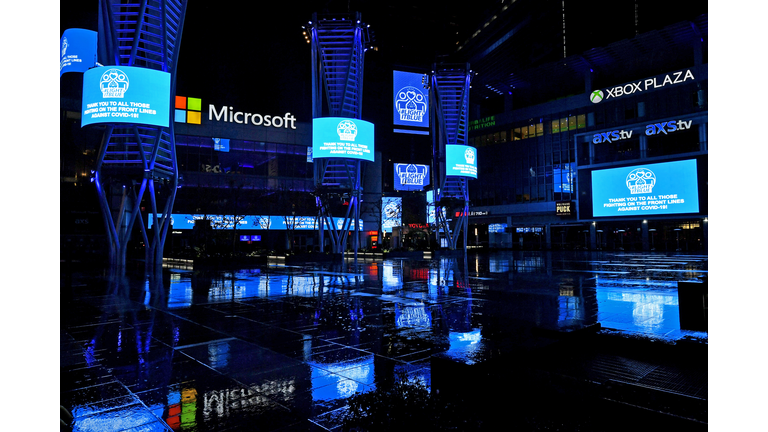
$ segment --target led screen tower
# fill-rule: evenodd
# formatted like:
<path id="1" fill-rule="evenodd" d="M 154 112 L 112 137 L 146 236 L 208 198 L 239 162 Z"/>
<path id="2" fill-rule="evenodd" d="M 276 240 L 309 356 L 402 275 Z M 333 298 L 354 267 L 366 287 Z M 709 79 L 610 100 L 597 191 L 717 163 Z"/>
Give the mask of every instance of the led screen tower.
<path id="1" fill-rule="evenodd" d="M 465 250 L 467 233 L 469 200 L 468 191 L 468 178 L 477 178 L 477 166 L 476 149 L 466 145 L 467 139 L 468 108 L 471 73 L 468 64 L 442 64 L 434 66 L 431 79 L 432 94 L 433 136 L 433 167 L 432 172 L 437 193 L 435 198 L 437 231 L 441 233 L 441 242 L 445 241 L 447 247 L 452 250 L 456 249 L 459 233 L 463 231 Z M 453 214 L 455 216 L 451 227 L 448 220 Z"/>
<path id="2" fill-rule="evenodd" d="M 313 146 L 314 176 L 320 226 L 320 247 L 322 252 L 324 245 L 324 230 L 328 229 L 334 254 L 343 252 L 349 231 L 355 230 L 354 248 L 357 253 L 359 225 L 351 223 L 359 220 L 362 191 L 362 161 L 374 161 L 373 124 L 361 120 L 364 54 L 369 41 L 368 26 L 361 22 L 359 12 L 346 14 L 326 15 L 313 14 L 312 20 L 305 27 L 305 34 L 311 43 L 312 69 Z M 349 198 L 344 221 L 340 229 L 332 222 L 333 206 L 345 197 Z"/>
<path id="3" fill-rule="evenodd" d="M 146 249 L 146 263 L 148 267 L 162 263 L 163 246 L 169 229 L 178 181 L 171 99 L 175 93 L 176 69 L 187 0 L 101 0 L 99 4 L 98 37 L 98 66 L 84 73 L 83 110 L 82 124 L 101 124 L 104 129 L 95 171 L 95 181 L 110 243 L 110 264 L 118 268 L 125 265 L 127 245 L 137 218 L 141 220 L 141 231 Z M 147 232 L 144 211 L 158 222 Z"/>

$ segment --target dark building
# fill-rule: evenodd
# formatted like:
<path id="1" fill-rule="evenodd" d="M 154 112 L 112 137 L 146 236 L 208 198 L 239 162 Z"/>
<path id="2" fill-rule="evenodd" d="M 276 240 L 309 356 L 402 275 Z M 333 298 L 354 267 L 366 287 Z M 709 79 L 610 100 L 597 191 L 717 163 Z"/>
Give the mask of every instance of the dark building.
<path id="1" fill-rule="evenodd" d="M 658 2 L 623 2 L 612 6 L 597 2 L 580 2 L 578 8 L 568 2 L 547 2 L 548 6 L 519 1 L 503 3 L 458 51 L 477 73 L 472 83 L 469 144 L 478 148 L 478 179 L 470 183 L 471 210 L 469 243 L 508 248 L 602 248 L 630 250 L 707 250 L 707 5 L 686 4 L 664 9 Z M 618 179 L 619 168 L 630 171 L 644 167 L 670 173 L 663 182 L 655 177 L 647 181 L 659 183 L 657 191 L 628 188 L 629 178 Z M 673 191 L 681 188 L 693 188 L 685 198 Z M 607 187 L 619 183 L 623 191 Z M 687 166 L 688 171 L 675 171 L 678 166 Z"/>
<path id="2" fill-rule="evenodd" d="M 421 197 L 393 191 L 394 162 L 431 164 L 431 138 L 393 132 L 391 113 L 392 70 L 428 73 L 434 62 L 468 62 L 476 73 L 470 94 L 469 144 L 479 148 L 479 178 L 470 182 L 471 211 L 469 244 L 511 248 L 563 248 L 706 249 L 707 181 L 707 4 L 699 2 L 665 3 L 655 0 L 612 3 L 520 0 L 478 3 L 465 9 L 440 7 L 436 2 L 372 4 L 329 3 L 327 9 L 359 10 L 375 31 L 374 46 L 366 55 L 363 119 L 376 123 L 377 162 L 368 169 L 366 193 L 404 196 L 411 215 L 425 216 Z M 184 225 L 175 224 L 166 247 L 179 248 L 193 245 L 188 215 L 285 216 L 312 216 L 313 168 L 306 151 L 311 145 L 309 82 L 309 47 L 302 38 L 300 26 L 314 10 L 295 10 L 296 19 L 271 26 L 245 24 L 244 20 L 206 6 L 190 5 L 181 51 L 177 90 L 179 99 L 176 135 L 180 182 L 173 213 L 183 215 Z M 91 177 L 100 138 L 100 126 L 80 127 L 81 78 L 67 73 L 61 79 L 61 205 L 62 251 L 74 243 L 97 254 L 102 253 L 104 227 Z M 698 177 L 698 209 L 694 212 L 601 216 L 593 209 L 594 172 L 615 168 L 680 161 L 695 160 Z M 298 230 L 291 236 L 285 231 L 262 232 L 245 229 L 229 242 L 242 250 L 286 248 L 287 243 L 304 250 L 318 245 L 314 233 Z M 62 29 L 77 27 L 96 29 L 96 10 L 83 7 L 62 18 Z M 648 125 L 686 124 L 686 128 L 646 135 Z M 219 30 L 216 44 L 199 28 L 207 25 Z M 246 61 L 252 53 L 269 62 L 257 67 Z M 602 90 L 604 100 L 594 104 L 589 98 L 594 90 Z M 366 216 L 365 233 L 375 229 L 374 217 Z M 241 220 L 242 229 L 257 219 Z M 233 24 L 219 28 L 222 18 Z M 280 120 L 267 126 L 266 117 Z M 605 133 L 608 141 L 594 141 Z M 623 138 L 612 139 L 614 130 Z M 240 243 L 239 235 L 250 236 Z"/>

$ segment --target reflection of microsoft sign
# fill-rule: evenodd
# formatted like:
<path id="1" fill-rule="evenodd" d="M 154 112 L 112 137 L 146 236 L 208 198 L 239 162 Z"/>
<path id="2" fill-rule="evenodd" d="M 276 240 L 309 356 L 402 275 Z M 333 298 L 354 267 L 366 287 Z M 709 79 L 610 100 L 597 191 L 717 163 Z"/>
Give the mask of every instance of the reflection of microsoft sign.
<path id="1" fill-rule="evenodd" d="M 590 93 L 590 101 L 594 103 L 598 103 L 604 100 L 629 95 L 670 85 L 682 83 L 688 80 L 694 80 L 695 78 L 691 70 L 685 70 L 671 73 L 663 76 L 659 76 L 617 86 L 603 90 L 596 90 Z"/>

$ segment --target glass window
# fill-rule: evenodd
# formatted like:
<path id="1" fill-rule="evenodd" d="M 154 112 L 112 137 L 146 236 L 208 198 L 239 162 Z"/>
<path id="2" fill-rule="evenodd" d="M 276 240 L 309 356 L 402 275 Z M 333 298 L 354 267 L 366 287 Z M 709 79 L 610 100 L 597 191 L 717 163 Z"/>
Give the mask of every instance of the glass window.
<path id="1" fill-rule="evenodd" d="M 536 136 L 543 136 L 544 132 L 544 127 L 543 123 L 539 123 L 537 124 L 536 125 Z"/>
<path id="2" fill-rule="evenodd" d="M 528 137 L 528 133 L 529 131 L 527 126 L 525 126 L 521 128 L 521 132 L 522 134 L 521 139 L 527 139 Z"/>
<path id="3" fill-rule="evenodd" d="M 521 130 L 520 128 L 514 128 L 512 132 L 512 140 L 515 141 L 520 140 L 522 139 L 522 135 Z"/>
<path id="4" fill-rule="evenodd" d="M 582 114 L 577 116 L 577 128 L 581 129 L 586 127 L 586 115 L 584 114 Z"/>
<path id="5" fill-rule="evenodd" d="M 506 130 L 504 131 L 499 132 L 499 137 L 500 141 L 498 142 L 506 142 L 507 140 L 507 135 Z"/>
<path id="6" fill-rule="evenodd" d="M 577 129 L 576 116 L 572 116 L 568 117 L 568 130 L 575 130 Z"/>
<path id="7" fill-rule="evenodd" d="M 560 131 L 560 121 L 558 120 L 553 120 L 551 123 L 551 129 L 553 134 L 561 132 Z"/>
<path id="8" fill-rule="evenodd" d="M 567 131 L 568 129 L 568 119 L 566 118 L 561 118 L 560 121 L 560 131 Z"/>
<path id="9" fill-rule="evenodd" d="M 500 136 L 499 132 L 497 132 L 493 134 L 493 143 L 499 143 L 500 141 Z"/>

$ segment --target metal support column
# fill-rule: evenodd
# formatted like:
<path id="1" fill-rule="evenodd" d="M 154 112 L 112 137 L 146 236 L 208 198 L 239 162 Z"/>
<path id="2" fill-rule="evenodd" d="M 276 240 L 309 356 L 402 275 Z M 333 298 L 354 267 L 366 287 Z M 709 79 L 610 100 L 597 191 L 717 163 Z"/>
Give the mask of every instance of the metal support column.
<path id="1" fill-rule="evenodd" d="M 435 196 L 437 221 L 439 226 L 438 232 L 445 236 L 449 249 L 456 250 L 459 236 L 463 230 L 463 248 L 466 253 L 469 204 L 468 181 L 467 177 L 446 175 L 446 145 L 467 145 L 469 90 L 472 72 L 469 68 L 469 64 L 452 65 L 448 64 L 433 65 L 430 96 L 433 108 L 433 164 L 432 168 L 433 182 L 438 188 Z M 453 227 L 449 226 L 448 217 L 454 217 Z"/>
<path id="2" fill-rule="evenodd" d="M 312 67 L 312 118 L 329 117 L 361 119 L 364 57 L 369 39 L 367 25 L 361 22 L 359 13 L 314 15 L 305 28 L 311 45 Z M 324 251 L 324 239 L 326 228 L 330 238 L 333 253 L 343 253 L 353 217 L 355 237 L 353 244 L 356 258 L 359 240 L 359 205 L 362 193 L 363 168 L 359 159 L 343 158 L 314 158 L 315 195 L 320 225 L 320 250 Z M 332 215 L 331 203 L 343 196 L 349 197 L 350 201 L 343 222 L 337 224 Z M 327 103 L 324 110 L 323 99 Z"/>
<path id="3" fill-rule="evenodd" d="M 146 249 L 145 257 L 147 267 L 155 267 L 161 264 L 166 236 L 170 228 L 171 213 L 178 185 L 178 170 L 176 158 L 173 109 L 170 109 L 168 127 L 124 123 L 107 125 L 104 132 L 94 173 L 101 208 L 110 244 L 110 265 L 115 269 L 125 268 L 127 249 L 135 222 L 139 222 Z M 101 0 L 99 4 L 99 24 L 98 49 L 99 63 L 108 66 L 126 66 L 146 68 L 171 73 L 170 106 L 174 106 L 176 69 L 187 3 L 187 0 Z M 148 222 L 141 213 L 150 207 L 153 226 L 151 236 L 147 236 L 146 227 Z M 117 208 L 109 202 L 114 195 L 121 195 L 121 204 Z"/>

